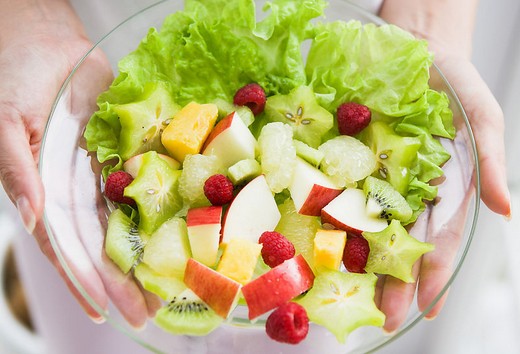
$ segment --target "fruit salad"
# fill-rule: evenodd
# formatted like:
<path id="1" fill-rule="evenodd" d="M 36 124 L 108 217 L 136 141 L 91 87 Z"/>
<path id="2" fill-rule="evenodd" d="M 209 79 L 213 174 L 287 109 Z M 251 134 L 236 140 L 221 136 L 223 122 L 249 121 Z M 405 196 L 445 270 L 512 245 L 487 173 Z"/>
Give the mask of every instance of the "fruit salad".
<path id="1" fill-rule="evenodd" d="M 361 24 L 357 21 L 324 21 L 325 0 L 274 0 L 266 5 L 260 21 L 253 0 L 185 0 L 185 10 L 169 15 L 160 29 L 152 28 L 137 48 L 119 62 L 119 74 L 107 91 L 98 95 L 98 110 L 91 117 L 84 133 L 88 148 L 104 166 L 102 191 L 110 205 L 104 251 L 122 272 L 131 274 L 142 287 L 165 301 L 153 320 L 160 327 L 176 335 L 206 335 L 233 317 L 237 306 L 247 309 L 249 321 L 265 320 L 267 337 L 293 345 L 305 340 L 310 322 L 328 328 L 342 344 L 356 327 L 384 325 L 385 317 L 374 302 L 375 284 L 380 274 L 415 283 L 411 268 L 422 255 L 435 249 L 432 244 L 415 239 L 408 230 L 438 193 L 431 181 L 443 175 L 442 165 L 451 157 L 439 141 L 456 135 L 447 96 L 428 87 L 432 56 L 424 42 L 392 25 Z M 303 44 L 308 45 L 308 52 L 302 53 Z"/>

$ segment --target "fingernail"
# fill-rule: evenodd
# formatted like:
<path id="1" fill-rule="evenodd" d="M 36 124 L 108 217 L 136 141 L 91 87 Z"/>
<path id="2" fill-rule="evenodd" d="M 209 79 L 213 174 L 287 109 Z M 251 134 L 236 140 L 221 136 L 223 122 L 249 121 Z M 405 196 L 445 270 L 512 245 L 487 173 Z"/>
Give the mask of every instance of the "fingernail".
<path id="1" fill-rule="evenodd" d="M 384 328 L 383 329 L 383 333 L 388 336 L 392 336 L 398 331 L 396 330 L 389 331 Z"/>
<path id="2" fill-rule="evenodd" d="M 32 234 L 35 228 L 36 224 L 36 218 L 29 201 L 25 196 L 23 196 L 16 200 L 16 206 L 19 213 L 25 229 L 29 234 Z"/>
<path id="3" fill-rule="evenodd" d="M 436 319 L 437 315 L 433 315 L 435 316 L 429 316 L 431 317 L 426 316 L 423 318 L 427 321 L 432 321 Z"/>
<path id="4" fill-rule="evenodd" d="M 106 320 L 103 316 L 95 317 L 89 316 L 90 319 L 96 324 L 102 324 L 106 322 Z"/>

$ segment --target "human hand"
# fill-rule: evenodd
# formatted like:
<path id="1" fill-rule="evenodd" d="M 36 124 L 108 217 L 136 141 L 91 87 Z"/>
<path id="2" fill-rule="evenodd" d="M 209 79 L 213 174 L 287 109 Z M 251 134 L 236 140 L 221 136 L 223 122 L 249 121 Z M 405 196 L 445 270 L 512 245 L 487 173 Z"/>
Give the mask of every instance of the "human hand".
<path id="1" fill-rule="evenodd" d="M 46 22 L 37 16 L 40 8 L 36 7 L 35 13 L 30 13 L 31 26 L 16 26 L 14 31 L 8 27 L 2 28 L 0 54 L 0 155 L 0 179 L 8 195 L 18 209 L 25 227 L 35 238 L 43 252 L 59 272 L 78 301 L 92 319 L 99 322 L 104 319 L 87 301 L 74 285 L 60 263 L 51 244 L 42 219 L 44 206 L 44 191 L 37 164 L 44 131 L 53 102 L 63 82 L 75 64 L 91 46 L 79 24 L 70 8 L 61 7 L 52 14 L 61 13 L 63 17 Z M 102 310 L 106 310 L 110 298 L 131 326 L 139 327 L 143 325 L 149 314 L 154 312 L 158 305 L 157 300 L 146 293 L 130 278 L 124 276 L 99 252 L 92 250 L 80 240 L 73 240 L 74 248 L 70 250 L 62 248 L 63 254 L 73 274 L 83 289 Z M 92 95 L 97 95 L 112 78 L 112 71 L 101 52 L 95 52 L 90 55 L 87 63 L 93 71 L 108 80 L 89 83 L 89 77 L 84 77 L 86 85 L 79 89 L 92 88 Z M 13 13 L 28 15 L 22 11 Z"/>

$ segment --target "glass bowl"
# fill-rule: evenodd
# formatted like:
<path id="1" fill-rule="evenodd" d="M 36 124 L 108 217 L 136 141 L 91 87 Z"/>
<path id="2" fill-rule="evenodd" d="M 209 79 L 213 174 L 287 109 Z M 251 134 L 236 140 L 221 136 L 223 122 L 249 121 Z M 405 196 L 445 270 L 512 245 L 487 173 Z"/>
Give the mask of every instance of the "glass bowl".
<path id="1" fill-rule="evenodd" d="M 61 264 L 80 294 L 110 323 L 133 339 L 152 351 L 168 353 L 191 352 L 197 348 L 208 351 L 213 348 L 220 353 L 224 347 L 226 352 L 249 353 L 316 353 L 327 347 L 327 353 L 362 353 L 379 349 L 399 337 L 421 320 L 424 316 L 442 297 L 455 278 L 469 248 L 477 220 L 480 194 L 477 153 L 469 122 L 455 93 L 438 68 L 433 65 L 431 72 L 430 87 L 448 94 L 458 134 L 454 140 L 441 139 L 442 143 L 453 157 L 444 165 L 445 179 L 440 185 L 437 205 L 424 213 L 410 232 L 418 238 L 435 243 L 437 247 L 433 254 L 444 251 L 450 256 L 445 262 L 451 269 L 437 295 L 424 311 L 419 311 L 416 296 L 404 322 L 393 335 L 385 334 L 380 328 L 364 327 L 355 331 L 349 336 L 345 345 L 339 344 L 333 335 L 322 327 L 312 326 L 307 339 L 295 346 L 278 343 L 267 338 L 261 322 L 250 326 L 238 310 L 229 321 L 205 337 L 174 336 L 149 323 L 145 330 L 136 330 L 129 326 L 114 306 L 109 306 L 110 313 L 104 311 L 81 285 L 81 277 L 88 276 L 88 265 L 72 265 L 68 260 L 90 257 L 99 273 L 114 267 L 106 257 L 102 250 L 109 210 L 101 193 L 100 167 L 92 154 L 87 153 L 83 136 L 85 126 L 90 116 L 97 108 L 95 103 L 97 95 L 108 88 L 112 78 L 94 68 L 101 51 L 110 63 L 114 76 L 117 76 L 117 61 L 135 49 L 150 27 L 160 28 L 165 15 L 182 9 L 181 1 L 162 1 L 128 18 L 104 37 L 81 59 L 65 82 L 53 106 L 42 146 L 39 166 L 46 193 L 44 220 L 50 240 Z M 355 19 L 365 23 L 384 24 L 383 20 L 346 1 L 332 0 L 326 11 L 327 20 L 346 20 Z M 446 236 L 446 229 L 458 231 Z"/>

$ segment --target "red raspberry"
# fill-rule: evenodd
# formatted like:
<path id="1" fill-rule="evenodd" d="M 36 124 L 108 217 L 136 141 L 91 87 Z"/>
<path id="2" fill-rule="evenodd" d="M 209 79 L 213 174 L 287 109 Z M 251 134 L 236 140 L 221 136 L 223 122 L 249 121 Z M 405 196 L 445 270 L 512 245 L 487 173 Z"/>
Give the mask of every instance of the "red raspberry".
<path id="1" fill-rule="evenodd" d="M 255 83 L 251 83 L 246 85 L 241 88 L 235 93 L 234 100 L 234 104 L 240 106 L 245 106 L 249 107 L 255 116 L 263 112 L 265 107 L 266 99 L 266 95 L 264 89 L 259 85 Z"/>
<path id="2" fill-rule="evenodd" d="M 261 254 L 264 261 L 269 267 L 273 268 L 287 260 L 295 256 L 295 250 L 294 246 L 286 237 L 279 233 L 274 231 L 267 231 L 263 232 L 258 241 L 262 245 Z"/>
<path id="3" fill-rule="evenodd" d="M 232 201 L 233 197 L 233 183 L 225 176 L 221 174 L 216 174 L 211 176 L 205 181 L 204 186 L 204 193 L 207 198 L 212 204 L 217 206 L 226 204 Z"/>
<path id="4" fill-rule="evenodd" d="M 371 120 L 371 113 L 370 109 L 366 106 L 357 103 L 351 102 L 340 104 L 337 110 L 337 121 L 340 134 L 353 136 L 357 134 L 367 127 Z"/>
<path id="5" fill-rule="evenodd" d="M 280 342 L 292 344 L 297 344 L 303 340 L 307 335 L 309 328 L 309 320 L 305 309 L 299 304 L 292 302 L 288 302 L 280 306 L 269 315 L 266 322 L 266 332 L 269 337 L 274 340 Z"/>
<path id="6" fill-rule="evenodd" d="M 359 236 L 352 236 L 347 239 L 346 245 L 344 251 L 343 258 L 343 262 L 346 268 L 349 272 L 358 273 L 365 273 L 364 267 L 365 268 L 370 250 L 368 242 L 363 237 Z"/>
<path id="7" fill-rule="evenodd" d="M 133 177 L 125 171 L 117 171 L 110 174 L 107 178 L 104 189 L 104 193 L 107 198 L 113 202 L 122 203 L 130 205 L 135 206 L 135 202 L 133 199 L 124 196 L 124 189 L 133 181 Z"/>

